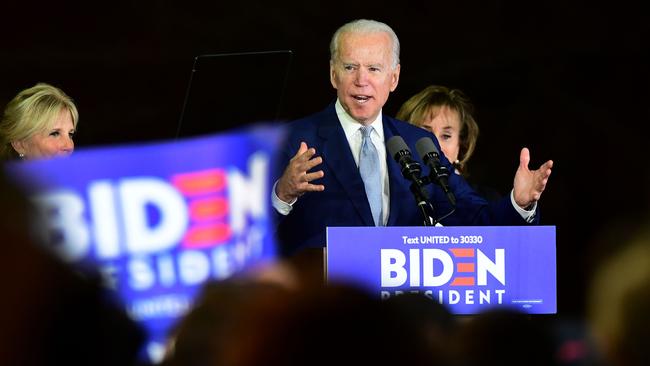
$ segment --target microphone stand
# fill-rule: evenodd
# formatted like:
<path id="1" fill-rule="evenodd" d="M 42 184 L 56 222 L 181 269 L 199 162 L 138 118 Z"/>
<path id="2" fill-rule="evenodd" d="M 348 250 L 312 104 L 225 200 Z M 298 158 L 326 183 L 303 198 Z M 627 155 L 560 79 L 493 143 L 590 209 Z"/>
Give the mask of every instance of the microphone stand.
<path id="1" fill-rule="evenodd" d="M 411 159 L 411 152 L 401 136 L 396 135 L 387 140 L 386 144 L 389 153 L 400 166 L 403 177 L 412 182 L 410 186 L 410 190 L 414 196 L 418 207 L 422 214 L 424 219 L 424 226 L 435 226 L 440 220 L 435 219 L 436 216 L 434 207 L 429 201 L 428 192 L 423 188 L 432 182 L 441 183 L 437 179 L 439 175 L 446 172 L 446 168 L 443 166 L 434 173 L 433 171 L 429 176 L 421 177 L 421 165 Z M 425 140 L 424 147 L 427 151 L 430 147 Z M 436 149 L 431 140 L 429 139 L 432 149 Z M 455 202 L 451 201 L 453 207 L 452 212 L 455 210 Z M 447 217 L 452 213 L 446 214 L 443 218 Z M 438 168 L 435 166 L 431 169 Z M 447 195 L 453 198 L 453 196 Z"/>
<path id="2" fill-rule="evenodd" d="M 429 177 L 425 177 L 423 178 L 418 178 L 418 183 L 414 182 L 410 185 L 410 189 L 413 194 L 416 201 L 417 205 L 421 212 L 423 216 L 423 220 L 424 226 L 434 226 L 439 222 L 434 218 L 436 217 L 435 210 L 433 206 L 425 195 L 419 188 L 431 183 Z"/>
<path id="3" fill-rule="evenodd" d="M 436 220 L 433 221 L 435 221 L 434 225 L 439 222 L 450 216 L 455 212 L 456 208 L 456 202 L 455 198 L 452 193 L 448 192 L 445 192 L 448 200 L 451 206 L 451 210 L 443 216 Z M 425 177 L 427 184 L 431 183 L 431 184 L 435 183 L 440 186 L 434 171 L 431 171 L 429 176 Z"/>

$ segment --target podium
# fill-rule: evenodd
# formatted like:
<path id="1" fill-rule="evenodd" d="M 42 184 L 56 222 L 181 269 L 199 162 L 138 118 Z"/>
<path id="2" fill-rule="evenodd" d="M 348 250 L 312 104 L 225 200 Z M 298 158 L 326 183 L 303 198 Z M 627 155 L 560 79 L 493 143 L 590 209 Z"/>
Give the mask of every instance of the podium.
<path id="1" fill-rule="evenodd" d="M 556 255 L 555 226 L 486 226 L 480 227 L 327 227 L 326 276 L 328 282 L 344 282 L 359 286 L 384 299 L 406 293 L 420 293 L 439 302 L 456 314 L 474 314 L 496 307 L 509 307 L 531 314 L 553 314 L 557 312 L 556 297 Z"/>

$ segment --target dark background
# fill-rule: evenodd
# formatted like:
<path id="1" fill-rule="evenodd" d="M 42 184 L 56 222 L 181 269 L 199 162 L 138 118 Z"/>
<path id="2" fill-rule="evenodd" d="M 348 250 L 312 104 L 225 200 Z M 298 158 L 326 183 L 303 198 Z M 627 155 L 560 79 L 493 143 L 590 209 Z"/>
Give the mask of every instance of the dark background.
<path id="1" fill-rule="evenodd" d="M 584 312 L 586 285 L 596 262 L 625 240 L 625 234 L 646 216 L 649 200 L 647 156 L 649 57 L 648 53 L 649 17 L 639 4 L 616 1 L 602 6 L 589 2 L 453 1 L 333 2 L 319 0 L 299 2 L 230 1 L 197 2 L 144 0 L 109 2 L 14 2 L 2 5 L 0 75 L 0 104 L 4 105 L 20 90 L 42 81 L 58 86 L 75 99 L 80 113 L 76 148 L 174 138 L 194 57 L 200 54 L 292 49 L 294 56 L 282 117 L 289 120 L 320 110 L 336 97 L 328 79 L 328 41 L 337 27 L 356 18 L 371 18 L 387 22 L 396 31 L 402 43 L 400 84 L 383 110 L 392 116 L 405 100 L 431 83 L 463 89 L 474 102 L 481 131 L 478 148 L 469 168 L 474 180 L 508 193 L 523 145 L 531 148 L 533 167 L 551 158 L 556 164 L 541 202 L 542 224 L 557 225 L 559 314 L 580 315 Z M 244 113 L 256 105 L 256 82 L 243 73 L 240 80 L 251 88 L 251 95 L 236 106 Z M 227 90 L 228 85 L 214 84 L 215 90 Z"/>

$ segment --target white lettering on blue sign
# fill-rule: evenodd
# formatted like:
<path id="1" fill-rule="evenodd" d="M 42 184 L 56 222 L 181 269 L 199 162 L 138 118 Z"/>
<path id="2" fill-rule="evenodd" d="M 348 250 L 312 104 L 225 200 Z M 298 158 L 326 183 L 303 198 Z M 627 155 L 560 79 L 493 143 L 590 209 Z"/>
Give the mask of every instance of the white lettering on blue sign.
<path id="1" fill-rule="evenodd" d="M 409 249 L 408 272 L 406 268 L 407 258 L 403 250 L 395 249 L 381 249 L 380 259 L 381 267 L 381 287 L 399 287 L 404 285 L 408 279 L 410 287 L 436 287 L 444 285 L 451 281 L 454 276 L 454 261 L 447 251 L 435 248 L 427 248 L 423 249 Z M 495 249 L 495 260 L 491 261 L 481 250 L 477 249 L 476 266 L 477 286 L 487 286 L 488 272 L 504 286 L 506 282 L 505 275 L 505 249 Z"/>

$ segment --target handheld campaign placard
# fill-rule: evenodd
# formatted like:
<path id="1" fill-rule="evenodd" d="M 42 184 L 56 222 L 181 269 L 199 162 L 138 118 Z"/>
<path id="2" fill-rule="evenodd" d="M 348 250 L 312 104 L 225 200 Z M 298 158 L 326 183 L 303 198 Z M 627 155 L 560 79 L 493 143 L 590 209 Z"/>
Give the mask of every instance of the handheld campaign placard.
<path id="1" fill-rule="evenodd" d="M 18 162 L 7 167 L 8 173 L 28 194 L 37 207 L 40 218 L 37 232 L 48 246 L 77 268 L 95 270 L 102 274 L 107 285 L 115 290 L 131 317 L 142 324 L 149 333 L 148 353 L 154 362 L 160 356 L 169 329 L 190 307 L 196 293 L 206 281 L 222 279 L 275 256 L 275 249 L 268 211 L 272 157 L 282 137 L 282 129 L 277 127 L 257 126 L 231 133 L 172 142 L 134 146 L 99 148 L 76 152 L 68 158 Z"/>
<path id="2" fill-rule="evenodd" d="M 556 269 L 555 226 L 513 226 L 509 227 L 327 227 L 327 278 L 329 282 L 342 281 L 362 286 L 383 299 L 408 292 L 418 292 L 439 302 L 456 314 L 475 314 L 493 307 L 513 307 L 530 314 L 547 314 L 556 313 Z"/>

